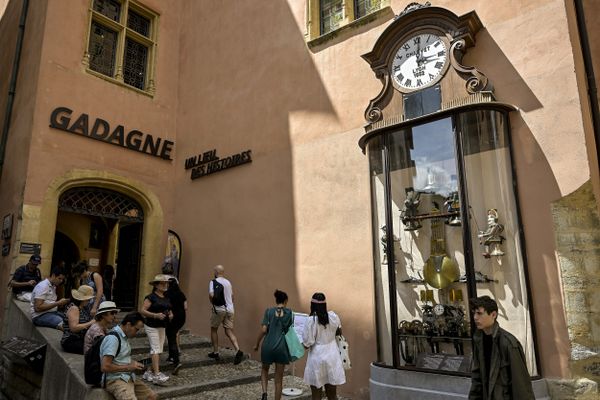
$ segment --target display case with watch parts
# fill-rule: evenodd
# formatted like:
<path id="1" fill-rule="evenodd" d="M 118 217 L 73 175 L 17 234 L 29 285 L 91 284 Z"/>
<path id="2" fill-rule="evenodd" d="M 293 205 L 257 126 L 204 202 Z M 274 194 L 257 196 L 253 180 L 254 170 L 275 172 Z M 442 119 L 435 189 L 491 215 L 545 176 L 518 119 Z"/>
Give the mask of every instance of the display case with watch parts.
<path id="1" fill-rule="evenodd" d="M 395 335 L 397 340 L 399 366 L 414 368 L 433 365 L 427 361 L 426 356 L 469 358 L 471 354 L 471 333 L 468 297 L 474 295 L 491 295 L 505 311 L 498 317 L 510 321 L 515 334 L 524 345 L 528 362 L 535 367 L 531 328 L 528 318 L 523 255 L 521 248 L 517 210 L 512 191 L 511 163 L 501 116 L 496 114 L 469 113 L 463 117 L 443 118 L 389 132 L 385 141 L 373 139 L 369 144 L 370 164 L 372 169 L 373 223 L 379 232 L 374 240 L 378 249 L 375 276 L 380 351 L 382 362 L 393 363 L 388 355 L 394 352 L 390 338 Z M 383 264 L 384 254 L 391 256 L 391 248 L 381 241 L 381 228 L 385 224 L 394 242 L 393 253 L 394 263 Z M 457 159 L 455 132 L 463 130 L 462 156 Z M 386 153 L 381 149 L 387 146 L 389 160 L 372 159 Z M 390 325 L 392 309 L 395 314 L 394 325 Z M 488 130 L 480 128 L 484 122 L 488 124 Z M 517 301 L 502 301 L 509 297 Z"/>

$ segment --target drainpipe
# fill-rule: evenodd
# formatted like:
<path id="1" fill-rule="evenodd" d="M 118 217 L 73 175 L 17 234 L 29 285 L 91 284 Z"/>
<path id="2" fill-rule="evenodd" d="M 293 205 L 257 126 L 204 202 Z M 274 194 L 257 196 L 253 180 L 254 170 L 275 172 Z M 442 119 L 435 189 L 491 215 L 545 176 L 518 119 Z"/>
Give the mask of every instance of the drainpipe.
<path id="1" fill-rule="evenodd" d="M 577 22 L 577 26 L 580 39 L 586 77 L 593 125 L 596 150 L 597 161 L 600 165 L 600 110 L 598 98 L 598 94 L 593 66 L 592 57 L 590 46 L 588 33 L 585 20 L 585 15 L 583 3 L 583 0 L 574 0 Z"/>
<path id="2" fill-rule="evenodd" d="M 0 142 L 0 180 L 1 180 L 5 158 L 6 147 L 10 125 L 11 117 L 16 90 L 16 86 L 19 69 L 21 53 L 23 45 L 23 41 L 25 32 L 26 19 L 28 10 L 29 0 L 23 0 L 22 8 L 19 25 L 16 47 L 8 93 L 5 115 L 3 125 L 2 134 Z"/>

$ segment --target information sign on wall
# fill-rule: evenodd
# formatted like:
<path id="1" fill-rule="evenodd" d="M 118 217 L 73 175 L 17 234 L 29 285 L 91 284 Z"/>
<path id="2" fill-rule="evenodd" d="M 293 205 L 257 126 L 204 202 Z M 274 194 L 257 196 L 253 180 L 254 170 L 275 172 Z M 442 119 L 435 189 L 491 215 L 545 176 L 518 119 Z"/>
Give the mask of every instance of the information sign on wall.
<path id="1" fill-rule="evenodd" d="M 20 244 L 19 252 L 22 254 L 40 254 L 41 252 L 41 244 L 37 243 L 26 243 L 24 242 Z"/>

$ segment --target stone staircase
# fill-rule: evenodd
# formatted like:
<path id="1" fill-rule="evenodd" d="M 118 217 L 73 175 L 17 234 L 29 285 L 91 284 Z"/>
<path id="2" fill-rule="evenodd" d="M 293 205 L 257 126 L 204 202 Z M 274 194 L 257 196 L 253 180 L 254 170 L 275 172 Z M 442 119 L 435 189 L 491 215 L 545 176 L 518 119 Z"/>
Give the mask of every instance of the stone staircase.
<path id="1" fill-rule="evenodd" d="M 215 361 L 207 356 L 212 349 L 210 341 L 206 338 L 195 336 L 184 330 L 181 335 L 181 361 L 183 365 L 177 376 L 170 374 L 174 366 L 166 360 L 168 354 L 165 342 L 165 352 L 161 356 L 161 371 L 170 376 L 169 381 L 162 385 L 149 384 L 159 395 L 160 399 L 189 400 L 195 399 L 244 400 L 260 399 L 262 392 L 260 381 L 261 371 L 261 365 L 259 361 L 250 359 L 245 354 L 245 358 L 239 365 L 233 365 L 235 351 L 227 348 L 220 348 L 220 361 Z M 311 399 L 310 389 L 299 377 L 291 376 L 287 370 L 284 379 L 284 388 L 295 388 L 303 390 L 302 395 L 291 397 L 283 396 L 283 399 Z M 130 339 L 132 350 L 132 357 L 138 361 L 148 358 L 149 344 L 145 335 L 142 331 L 136 338 Z M 269 400 L 274 398 L 274 384 L 271 373 L 269 384 Z"/>
<path id="2" fill-rule="evenodd" d="M 0 362 L 0 399 L 4 398 L 1 392 L 9 387 L 13 389 L 10 399 L 71 400 L 75 399 L 94 400 L 115 400 L 107 392 L 100 388 L 94 388 L 86 384 L 84 378 L 84 356 L 64 352 L 60 345 L 61 332 L 55 329 L 34 327 L 29 316 L 29 303 L 9 301 L 5 327 L 9 327 L 2 333 L 4 338 L 18 336 L 47 344 L 45 363 L 43 374 L 35 374 L 35 379 L 28 379 L 29 374 L 23 374 L 9 366 L 3 370 L 4 361 Z M 260 381 L 261 362 L 247 358 L 238 365 L 233 365 L 234 350 L 224 348 L 220 348 L 221 360 L 217 362 L 207 357 L 211 349 L 210 341 L 183 331 L 181 338 L 182 353 L 181 358 L 183 366 L 176 377 L 171 374 L 173 367 L 166 361 L 167 353 L 161 356 L 161 370 L 172 377 L 165 385 L 158 386 L 150 384 L 162 399 L 185 400 L 199 399 L 240 400 L 249 400 L 260 399 L 262 393 Z M 149 357 L 149 345 L 147 337 L 143 331 L 130 340 L 133 358 L 141 360 Z M 283 396 L 283 399 L 310 399 L 310 388 L 302 382 L 301 378 L 290 375 L 291 366 L 284 378 L 284 388 L 297 388 L 303 391 L 301 395 L 292 397 Z M 271 376 L 269 383 L 269 400 L 273 399 L 274 384 Z M 13 373 L 10 379 L 6 379 L 8 372 Z M 121 312 L 120 319 L 126 314 Z M 26 369 L 31 370 L 24 363 Z"/>

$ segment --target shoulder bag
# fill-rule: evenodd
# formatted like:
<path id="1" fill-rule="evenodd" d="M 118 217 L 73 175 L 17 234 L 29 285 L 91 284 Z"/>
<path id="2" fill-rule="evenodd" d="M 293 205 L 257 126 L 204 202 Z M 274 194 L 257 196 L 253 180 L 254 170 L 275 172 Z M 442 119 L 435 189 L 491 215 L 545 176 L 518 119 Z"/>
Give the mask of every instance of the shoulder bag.
<path id="1" fill-rule="evenodd" d="M 294 322 L 293 324 L 294 316 L 292 312 L 292 323 L 285 334 L 284 332 L 285 339 L 291 359 L 291 361 L 296 361 L 304 356 L 304 348 L 299 339 L 294 329 L 293 330 Z"/>

